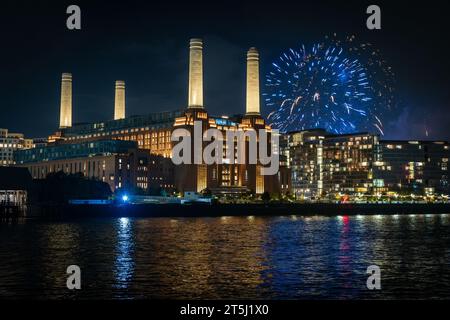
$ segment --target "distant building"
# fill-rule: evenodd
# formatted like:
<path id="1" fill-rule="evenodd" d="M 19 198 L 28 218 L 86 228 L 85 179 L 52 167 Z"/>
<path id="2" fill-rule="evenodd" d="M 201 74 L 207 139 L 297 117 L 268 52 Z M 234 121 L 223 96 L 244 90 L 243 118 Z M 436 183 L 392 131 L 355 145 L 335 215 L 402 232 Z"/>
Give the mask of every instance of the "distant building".
<path id="1" fill-rule="evenodd" d="M 292 192 L 297 197 L 303 197 L 314 198 L 322 195 L 323 191 L 323 173 L 324 169 L 323 160 L 323 143 L 325 138 L 326 132 L 322 130 L 312 130 L 308 131 L 293 132 L 287 135 L 288 139 L 287 146 L 282 147 L 281 153 L 288 157 L 288 162 L 291 173 Z"/>
<path id="2" fill-rule="evenodd" d="M 292 179 L 290 163 L 289 140 L 289 135 L 281 134 L 279 136 L 279 162 L 280 164 L 279 169 L 278 176 L 276 180 L 279 184 L 280 195 L 284 195 L 291 194 L 292 190 Z"/>
<path id="3" fill-rule="evenodd" d="M 33 141 L 33 147 L 40 148 L 40 147 L 44 147 L 48 145 L 48 139 L 46 138 L 34 138 Z"/>
<path id="4" fill-rule="evenodd" d="M 112 191 L 121 188 L 140 188 L 145 191 L 154 186 L 160 186 L 173 187 L 173 180 L 171 170 L 171 163 L 165 162 L 158 156 L 152 155 L 146 150 L 138 149 L 136 141 L 106 140 L 100 140 L 73 144 L 61 144 L 19 151 L 15 153 L 16 166 L 27 167 L 34 179 L 44 179 L 49 173 L 62 171 L 67 174 L 81 173 L 89 179 L 94 179 L 108 183 Z"/>
<path id="5" fill-rule="evenodd" d="M 126 118 L 95 123 L 77 124 L 67 128 L 61 129 L 61 131 L 51 137 L 55 141 L 68 144 L 99 140 L 106 140 L 115 139 L 129 141 L 136 141 L 139 148 L 149 150 L 152 154 L 170 158 L 172 149 L 171 140 L 171 135 L 175 119 L 183 114 L 183 111 L 174 111 L 154 113 L 141 116 L 133 116 Z"/>
<path id="6" fill-rule="evenodd" d="M 450 156 L 449 143 L 440 141 L 389 141 L 380 141 L 380 156 L 379 161 L 375 163 L 374 169 L 374 174 L 377 179 L 373 181 L 377 186 L 386 190 L 410 194 L 449 194 L 449 160 Z"/>
<path id="7" fill-rule="evenodd" d="M 379 159 L 378 147 L 379 139 L 378 135 L 366 133 L 354 133 L 356 134 L 336 135 L 332 135 L 326 136 L 323 145 L 323 192 L 326 194 L 337 194 L 341 193 L 348 194 L 366 194 L 375 193 L 373 182 L 374 178 L 373 171 L 374 162 Z"/>
<path id="8" fill-rule="evenodd" d="M 292 190 L 297 197 L 313 198 L 342 193 L 361 194 L 372 192 L 373 183 L 372 164 L 377 158 L 377 152 L 378 136 L 366 133 L 360 133 L 341 135 L 332 134 L 320 129 L 289 133 L 289 162 L 292 174 Z"/>
<path id="9" fill-rule="evenodd" d="M 353 195 L 377 195 L 385 193 L 410 193 L 423 195 L 432 194 L 449 194 L 448 170 L 449 146 L 448 142 L 426 141 L 380 141 L 378 135 L 362 133 L 335 135 L 320 129 L 288 133 L 287 137 L 287 147 L 282 147 L 281 153 L 289 156 L 289 165 L 291 172 L 293 193 L 299 198 L 319 198 L 344 194 Z"/>
<path id="10" fill-rule="evenodd" d="M 0 166 L 9 166 L 14 164 L 14 152 L 18 150 L 33 148 L 33 141 L 30 139 L 25 139 L 23 134 L 19 133 L 12 133 L 8 132 L 8 129 L 0 129 Z"/>

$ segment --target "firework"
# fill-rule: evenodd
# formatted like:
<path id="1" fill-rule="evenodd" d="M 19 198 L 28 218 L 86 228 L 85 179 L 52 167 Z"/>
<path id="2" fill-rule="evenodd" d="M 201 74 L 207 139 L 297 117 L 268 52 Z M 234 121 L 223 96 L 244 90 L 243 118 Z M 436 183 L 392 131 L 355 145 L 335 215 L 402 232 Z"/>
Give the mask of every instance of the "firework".
<path id="1" fill-rule="evenodd" d="M 369 44 L 354 45 L 354 37 L 349 37 L 342 41 L 328 37 L 324 42 L 307 47 L 303 45 L 298 50 L 290 49 L 272 63 L 272 67 L 265 79 L 265 91 L 263 95 L 268 113 L 268 120 L 271 125 L 283 132 L 320 128 L 336 134 L 350 133 L 358 131 L 378 132 L 383 135 L 383 114 L 395 108 L 393 81 L 394 76 L 390 68 L 381 57 L 380 53 Z"/>

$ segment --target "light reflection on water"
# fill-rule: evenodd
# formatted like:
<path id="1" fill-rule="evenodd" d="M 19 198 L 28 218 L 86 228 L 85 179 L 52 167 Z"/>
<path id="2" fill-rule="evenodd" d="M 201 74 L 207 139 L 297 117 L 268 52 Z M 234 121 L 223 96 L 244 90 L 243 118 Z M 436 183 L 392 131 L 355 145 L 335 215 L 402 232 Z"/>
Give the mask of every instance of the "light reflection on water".
<path id="1" fill-rule="evenodd" d="M 134 247 L 134 243 L 132 226 L 129 219 L 124 217 L 118 220 L 118 227 L 116 228 L 117 234 L 117 251 L 115 261 L 115 275 L 116 283 L 113 285 L 117 288 L 125 289 L 133 278 L 134 266 L 133 253 Z"/>
<path id="2" fill-rule="evenodd" d="M 106 299 L 161 298 L 257 299 L 266 298 L 283 299 L 310 298 L 450 298 L 450 226 L 449 215 L 343 216 L 333 217 L 313 216 L 261 217 L 241 217 L 197 218 L 96 219 L 65 222 L 27 222 L 0 226 L 0 298 L 15 297 L 48 298 L 102 298 Z M 82 271 L 82 290 L 77 292 L 65 290 L 66 268 L 73 263 L 79 265 Z M 380 266 L 382 271 L 382 291 L 376 292 L 366 290 L 367 267 L 374 264 Z"/>

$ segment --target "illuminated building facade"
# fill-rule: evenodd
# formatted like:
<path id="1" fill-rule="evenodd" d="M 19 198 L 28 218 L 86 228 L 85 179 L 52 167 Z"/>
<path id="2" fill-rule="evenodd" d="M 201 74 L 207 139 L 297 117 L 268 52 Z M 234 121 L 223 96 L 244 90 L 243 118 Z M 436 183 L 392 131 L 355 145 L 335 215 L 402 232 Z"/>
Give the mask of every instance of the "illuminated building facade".
<path id="1" fill-rule="evenodd" d="M 279 169 L 278 176 L 276 181 L 278 185 L 279 191 L 281 195 L 291 195 L 292 189 L 292 177 L 290 165 L 289 139 L 289 135 L 281 134 L 279 136 L 279 165 L 280 163 Z"/>
<path id="2" fill-rule="evenodd" d="M 18 150 L 33 148 L 33 139 L 25 139 L 23 134 L 19 133 L 12 133 L 8 132 L 8 129 L 0 129 L 0 166 L 9 166 L 14 164 L 14 152 Z"/>
<path id="3" fill-rule="evenodd" d="M 83 145 L 105 141 L 114 141 L 135 142 L 139 150 L 145 151 L 150 155 L 163 158 L 170 161 L 174 144 L 171 140 L 173 131 L 180 128 L 186 129 L 193 136 L 194 122 L 200 122 L 203 132 L 211 128 L 219 129 L 224 138 L 223 155 L 227 154 L 227 132 L 240 132 L 255 131 L 257 135 L 256 147 L 258 155 L 260 143 L 259 130 L 266 132 L 268 150 L 272 150 L 270 144 L 272 131 L 260 114 L 259 63 L 259 52 L 254 48 L 250 48 L 247 53 L 246 113 L 242 116 L 232 118 L 224 117 L 216 117 L 209 115 L 203 104 L 203 43 L 201 39 L 190 39 L 189 57 L 188 108 L 167 112 L 154 113 L 142 116 L 125 117 L 125 82 L 116 81 L 114 120 L 92 123 L 72 124 L 72 74 L 63 74 L 61 88 L 60 126 L 58 131 L 48 137 L 48 150 L 54 147 L 69 151 L 72 145 Z M 263 165 L 258 157 L 256 164 L 249 164 L 249 140 L 245 141 L 245 162 L 238 164 L 232 159 L 223 159 L 223 163 L 211 165 L 203 163 L 203 150 L 206 144 L 202 145 L 200 150 L 194 150 L 192 157 L 198 151 L 202 162 L 194 164 L 169 165 L 167 161 L 161 160 L 154 162 L 163 167 L 164 176 L 151 176 L 147 181 L 133 180 L 138 187 L 147 189 L 150 182 L 169 188 L 175 187 L 180 192 L 190 191 L 200 192 L 206 189 L 220 193 L 232 189 L 252 192 L 259 195 L 267 191 L 273 193 L 287 192 L 289 188 L 289 179 L 284 169 L 283 174 L 283 183 L 280 184 L 281 174 L 270 176 L 262 175 Z M 88 157 L 97 157 L 92 165 L 97 169 L 91 172 L 89 160 L 81 160 L 89 155 L 83 155 L 76 160 L 72 157 L 39 161 L 35 159 L 28 165 L 34 177 L 43 178 L 47 173 L 62 169 L 66 172 L 79 172 L 88 177 L 92 177 L 109 183 L 113 190 L 125 185 L 124 178 L 120 181 L 117 172 L 118 160 L 117 151 L 110 154 L 96 154 Z M 231 158 L 237 158 L 238 137 L 233 137 L 234 150 Z M 103 162 L 108 169 L 103 173 Z M 76 165 L 77 161 L 86 164 Z M 17 157 L 23 159 L 24 153 Z M 159 170 L 149 170 L 154 173 Z"/>
<path id="4" fill-rule="evenodd" d="M 211 128 L 218 129 L 223 135 L 223 154 L 227 155 L 227 132 L 255 130 L 258 135 L 260 128 L 268 133 L 268 141 L 270 141 L 271 128 L 267 126 L 260 114 L 259 67 L 259 54 L 255 48 L 250 48 L 247 53 L 247 90 L 246 113 L 241 119 L 229 119 L 225 117 L 219 118 L 210 116 L 203 105 L 203 75 L 202 56 L 203 44 L 201 39 L 190 39 L 189 89 L 189 95 L 188 108 L 182 116 L 176 118 L 173 129 L 185 129 L 193 138 L 195 122 L 200 123 L 203 132 Z M 258 159 L 256 164 L 249 164 L 248 145 L 248 139 L 246 143 L 245 163 L 237 164 L 237 151 L 238 138 L 234 137 L 232 159 L 224 159 L 222 163 L 216 164 L 205 164 L 201 158 L 201 163 L 194 164 L 194 153 L 203 154 L 205 142 L 199 150 L 195 150 L 194 142 L 191 138 L 191 164 L 183 164 L 175 166 L 175 185 L 179 191 L 193 191 L 200 192 L 208 188 L 215 193 L 223 193 L 228 189 L 237 189 L 248 190 L 256 194 L 261 194 L 265 192 L 279 192 L 279 184 L 275 176 L 265 176 L 261 174 L 262 167 Z"/>
<path id="5" fill-rule="evenodd" d="M 237 151 L 234 152 L 235 163 L 231 163 L 228 159 L 224 159 L 222 163 L 209 165 L 203 164 L 183 164 L 175 166 L 175 183 L 179 191 L 193 191 L 200 192 L 206 188 L 211 190 L 215 193 L 226 193 L 226 189 L 239 188 L 245 188 L 249 191 L 257 194 L 261 194 L 266 191 L 273 192 L 279 192 L 279 183 L 272 180 L 277 178 L 273 176 L 262 176 L 261 171 L 262 165 L 258 164 L 248 164 L 248 151 L 246 154 L 246 163 L 242 164 L 237 164 Z M 270 132 L 270 128 L 266 126 L 263 120 L 253 116 L 250 117 L 244 116 L 241 122 L 235 122 L 230 119 L 213 117 L 208 115 L 206 111 L 195 110 L 195 111 L 188 110 L 184 117 L 178 117 L 173 128 L 182 128 L 188 130 L 192 134 L 194 130 L 194 121 L 201 121 L 202 125 L 204 131 L 210 128 L 218 129 L 223 134 L 223 154 L 225 155 L 227 151 L 227 131 L 250 130 L 257 130 L 261 128 Z M 235 151 L 238 143 L 237 137 L 233 143 Z"/>
<path id="6" fill-rule="evenodd" d="M 62 144 L 24 150 L 15 153 L 16 166 L 27 167 L 34 179 L 44 179 L 48 174 L 61 171 L 68 174 L 82 173 L 85 177 L 108 183 L 112 191 L 122 188 L 139 188 L 146 191 L 153 187 L 173 188 L 171 165 L 170 161 L 159 156 L 152 155 L 146 150 L 138 149 L 136 141 L 106 140 L 69 144 Z"/>
<path id="7" fill-rule="evenodd" d="M 290 167 L 292 174 L 292 191 L 299 198 L 315 199 L 342 194 L 364 194 L 374 192 L 373 163 L 379 159 L 378 148 L 378 136 L 367 133 L 361 133 L 341 135 L 333 135 L 321 129 L 297 132 L 289 134 L 289 147 Z"/>
<path id="8" fill-rule="evenodd" d="M 348 194 L 365 194 L 374 192 L 373 185 L 373 163 L 379 159 L 378 145 L 379 139 L 378 135 L 366 133 L 355 133 L 357 134 L 337 135 L 333 135 L 325 137 L 323 148 L 323 191 L 327 194 L 337 194 L 341 193 Z"/>
<path id="9" fill-rule="evenodd" d="M 350 195 L 375 195 L 404 192 L 423 195 L 432 194 L 449 194 L 448 172 L 449 144 L 445 142 L 427 141 L 380 141 L 378 135 L 366 133 L 360 133 L 341 135 L 330 134 L 323 130 L 318 129 L 291 133 L 287 135 L 288 147 L 282 148 L 282 153 L 288 154 L 292 180 L 292 190 L 296 197 L 314 199 L 345 194 Z"/>
<path id="10" fill-rule="evenodd" d="M 373 182 L 385 190 L 393 191 L 406 194 L 449 194 L 449 167 L 448 162 L 450 157 L 449 142 L 435 141 L 391 141 L 380 141 L 381 157 L 374 167 L 377 179 Z"/>
<path id="11" fill-rule="evenodd" d="M 288 158 L 288 165 L 291 171 L 292 179 L 292 190 L 295 196 L 299 198 L 305 197 L 312 198 L 322 195 L 323 191 L 323 143 L 325 138 L 326 132 L 322 130 L 314 130 L 310 131 L 293 132 L 288 135 L 288 144 L 281 148 L 282 152 Z"/>
<path id="12" fill-rule="evenodd" d="M 149 150 L 151 154 L 157 155 L 170 158 L 172 150 L 171 135 L 176 117 L 181 116 L 184 112 L 180 110 L 176 111 L 164 112 L 150 114 L 141 116 L 134 116 L 122 119 L 95 123 L 79 124 L 74 125 L 70 128 L 63 129 L 59 133 L 58 143 L 65 144 L 77 143 L 86 141 L 107 140 L 114 139 L 112 140 L 136 141 L 139 148 Z"/>

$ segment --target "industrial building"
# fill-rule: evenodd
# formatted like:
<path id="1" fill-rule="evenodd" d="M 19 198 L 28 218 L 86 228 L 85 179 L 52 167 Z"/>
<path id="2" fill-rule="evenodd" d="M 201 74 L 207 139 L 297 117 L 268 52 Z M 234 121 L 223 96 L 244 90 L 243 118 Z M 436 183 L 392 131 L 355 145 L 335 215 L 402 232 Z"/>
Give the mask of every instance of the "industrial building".
<path id="1" fill-rule="evenodd" d="M 153 188 L 173 188 L 172 167 L 170 161 L 159 156 L 150 154 L 148 150 L 138 149 L 136 141 L 106 140 L 99 140 L 87 142 L 70 144 L 60 144 L 24 150 L 15 154 L 15 160 L 18 166 L 28 168 L 33 179 L 44 179 L 48 174 L 62 171 L 67 174 L 82 173 L 85 177 L 108 183 L 112 191 L 123 188 L 128 189 L 139 188 L 145 190 Z"/>
<path id="2" fill-rule="evenodd" d="M 217 194 L 269 193 L 274 194 L 294 194 L 297 198 L 314 199 L 344 195 L 377 195 L 389 193 L 449 194 L 448 173 L 449 146 L 448 142 L 430 141 L 382 141 L 378 135 L 369 133 L 357 133 L 338 135 L 317 129 L 293 132 L 280 136 L 279 151 L 276 155 L 280 165 L 276 175 L 262 175 L 264 166 L 259 155 L 255 162 L 250 161 L 250 141 L 245 139 L 244 163 L 237 163 L 239 141 L 236 137 L 228 138 L 227 132 L 257 133 L 257 151 L 264 144 L 270 146 L 272 136 L 276 133 L 266 122 L 260 111 L 259 54 L 257 48 L 250 48 L 246 55 L 246 100 L 245 113 L 240 116 L 214 116 L 209 113 L 203 102 L 203 40 L 191 39 L 189 43 L 189 69 L 187 106 L 176 110 L 126 117 L 126 103 L 125 80 L 116 80 L 115 87 L 114 118 L 100 122 L 76 124 L 72 123 L 72 74 L 63 72 L 61 80 L 60 121 L 58 130 L 35 148 L 16 152 L 16 164 L 29 168 L 34 179 L 41 179 L 51 172 L 81 173 L 87 177 L 107 182 L 113 191 L 122 188 L 139 188 L 147 191 L 158 188 L 188 192 L 201 192 L 207 190 Z M 202 159 L 195 161 L 195 153 L 203 155 L 206 145 L 203 141 L 198 150 L 192 141 L 191 163 L 172 164 L 174 142 L 172 136 L 175 130 L 182 129 L 192 137 L 195 133 L 195 123 L 201 128 L 200 138 L 207 129 L 216 129 L 221 132 L 224 141 L 223 154 L 228 154 L 221 163 L 208 164 Z M 14 137 L 0 129 L 0 147 L 14 145 L 19 149 L 25 149 L 31 145 L 18 135 L 16 143 L 3 142 Z M 0 160 L 13 163 L 12 152 L 8 151 Z"/>
<path id="3" fill-rule="evenodd" d="M 265 176 L 261 173 L 263 166 L 258 160 L 256 164 L 245 163 L 241 164 L 224 163 L 211 165 L 202 164 L 184 164 L 172 166 L 162 159 L 171 159 L 173 143 L 171 137 L 174 129 L 183 128 L 193 133 L 194 120 L 201 122 L 203 131 L 213 127 L 224 133 L 231 131 L 265 130 L 270 141 L 271 129 L 260 114 L 259 53 L 254 47 L 247 51 L 247 94 L 245 115 L 236 118 L 216 117 L 209 114 L 203 104 L 203 43 L 201 39 L 191 39 L 189 45 L 189 72 L 187 108 L 166 112 L 154 113 L 141 116 L 126 117 L 125 81 L 119 80 L 115 84 L 114 119 L 96 123 L 72 124 L 72 73 L 62 73 L 61 85 L 60 122 L 58 131 L 48 137 L 48 145 L 28 152 L 19 152 L 17 158 L 19 165 L 28 167 L 34 178 L 43 178 L 50 172 L 61 170 L 70 173 L 81 172 L 87 177 L 98 179 L 109 183 L 112 190 L 128 185 L 148 189 L 150 180 L 164 188 L 175 188 L 181 192 L 200 192 L 206 189 L 219 193 L 232 193 L 249 192 L 260 194 L 266 191 L 277 193 L 288 189 L 286 176 L 282 189 L 280 183 L 280 174 L 272 176 Z M 158 160 L 148 160 L 163 167 L 157 171 L 164 173 L 145 177 L 136 172 L 130 173 L 130 180 L 117 171 L 121 160 L 131 164 L 131 170 L 139 171 L 139 165 L 132 165 L 146 153 Z M 135 147 L 128 146 L 111 143 L 118 140 L 136 143 Z M 74 158 L 71 154 L 75 150 L 84 150 Z M 155 169 L 147 168 L 150 172 L 155 173 Z"/>

